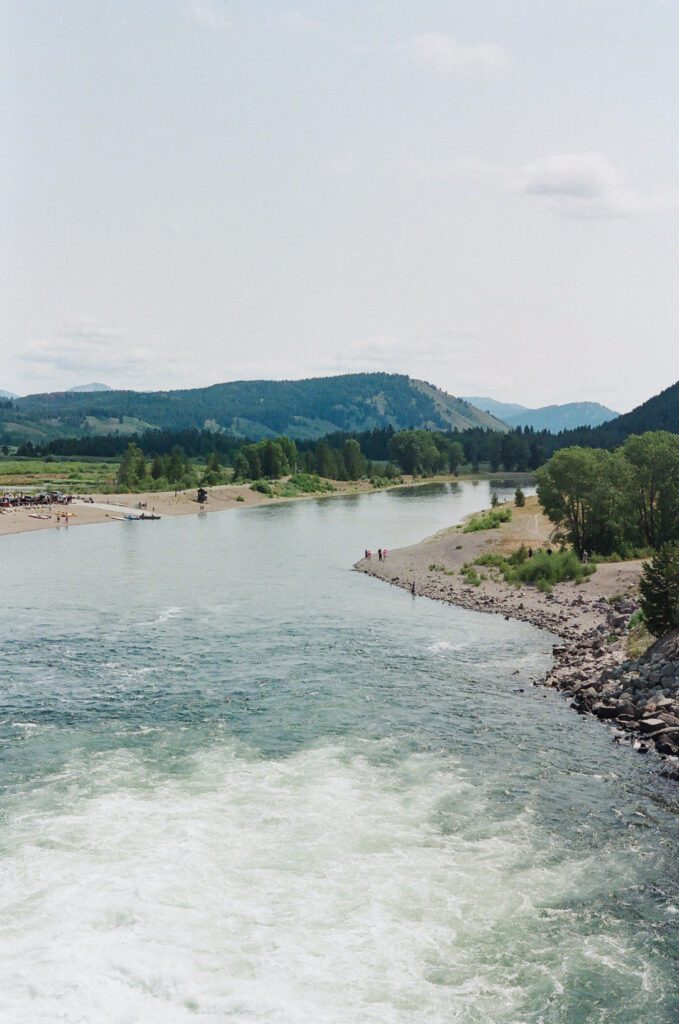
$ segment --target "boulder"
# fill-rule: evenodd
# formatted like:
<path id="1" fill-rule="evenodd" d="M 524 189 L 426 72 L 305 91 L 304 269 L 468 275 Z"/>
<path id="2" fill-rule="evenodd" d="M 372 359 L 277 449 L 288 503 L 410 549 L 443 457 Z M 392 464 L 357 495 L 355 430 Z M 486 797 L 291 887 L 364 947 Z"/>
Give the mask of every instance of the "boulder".
<path id="1" fill-rule="evenodd" d="M 616 717 L 616 705 L 608 705 L 597 701 L 592 707 L 592 713 L 601 719 L 611 719 Z"/>
<path id="2" fill-rule="evenodd" d="M 647 734 L 662 730 L 666 727 L 666 723 L 661 718 L 644 718 L 639 722 L 640 730 L 643 734 Z"/>
<path id="3" fill-rule="evenodd" d="M 624 700 L 619 700 L 615 706 L 616 714 L 617 717 L 626 716 L 631 719 L 635 719 L 636 710 L 635 706 L 630 701 Z"/>
<path id="4" fill-rule="evenodd" d="M 655 745 L 658 752 L 667 756 L 674 756 L 679 755 L 679 737 L 665 734 L 657 739 Z"/>

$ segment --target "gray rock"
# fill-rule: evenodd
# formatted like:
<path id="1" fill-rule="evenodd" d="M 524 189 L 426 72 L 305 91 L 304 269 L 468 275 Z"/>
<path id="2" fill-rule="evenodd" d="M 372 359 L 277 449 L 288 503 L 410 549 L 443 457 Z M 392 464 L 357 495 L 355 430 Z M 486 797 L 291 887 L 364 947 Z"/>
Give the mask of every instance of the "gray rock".
<path id="1" fill-rule="evenodd" d="M 592 712 L 601 719 L 611 719 L 616 717 L 617 710 L 615 705 L 608 705 L 597 701 L 592 707 Z"/>
<path id="2" fill-rule="evenodd" d="M 619 700 L 615 706 L 616 716 L 618 717 L 623 716 L 627 716 L 633 719 L 635 717 L 636 709 L 630 701 Z"/>
<path id="3" fill-rule="evenodd" d="M 640 731 L 644 734 L 652 733 L 665 728 L 665 724 L 661 718 L 644 718 L 639 722 Z"/>
<path id="4" fill-rule="evenodd" d="M 661 754 L 668 756 L 675 756 L 679 755 L 679 739 L 666 735 L 659 737 L 656 741 L 656 750 Z"/>

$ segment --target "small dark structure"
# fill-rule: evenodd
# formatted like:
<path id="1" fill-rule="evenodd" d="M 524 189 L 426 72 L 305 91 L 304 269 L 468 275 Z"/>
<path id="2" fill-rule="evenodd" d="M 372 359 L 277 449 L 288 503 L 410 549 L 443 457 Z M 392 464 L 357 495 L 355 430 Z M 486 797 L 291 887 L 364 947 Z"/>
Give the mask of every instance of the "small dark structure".
<path id="1" fill-rule="evenodd" d="M 199 487 L 197 493 L 197 500 L 200 505 L 204 504 L 208 499 L 208 493 L 203 487 Z"/>

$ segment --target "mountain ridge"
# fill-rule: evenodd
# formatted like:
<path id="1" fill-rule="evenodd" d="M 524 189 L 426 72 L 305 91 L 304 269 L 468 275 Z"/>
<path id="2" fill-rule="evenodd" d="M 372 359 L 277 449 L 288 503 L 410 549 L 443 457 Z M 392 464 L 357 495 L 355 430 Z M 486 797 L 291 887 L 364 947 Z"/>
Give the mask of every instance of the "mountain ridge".
<path id="1" fill-rule="evenodd" d="M 92 392 L 59 392 L 31 395 L 15 400 L 9 410 L 0 408 L 0 438 L 38 441 L 60 436 L 85 436 L 110 433 L 130 433 L 151 428 L 179 429 L 206 428 L 255 439 L 283 434 L 296 438 L 316 438 L 335 431 L 359 431 L 379 427 L 440 429 L 480 427 L 505 432 L 508 427 L 498 419 L 424 381 L 399 374 L 363 373 L 285 381 L 260 380 L 219 383 L 202 388 L 152 392 L 120 391 Z"/>
<path id="2" fill-rule="evenodd" d="M 502 420 L 511 427 L 531 427 L 536 430 L 548 430 L 553 433 L 584 427 L 596 427 L 618 417 L 620 414 L 599 403 L 586 401 L 569 403 L 553 404 L 535 408 L 526 407 L 515 403 L 506 403 L 485 397 L 469 397 L 468 401 Z"/>
<path id="3" fill-rule="evenodd" d="M 67 393 L 88 393 L 109 392 L 115 390 L 108 385 L 94 382 L 88 384 L 78 385 L 67 389 Z"/>
<path id="4" fill-rule="evenodd" d="M 612 447 L 623 442 L 630 434 L 640 434 L 648 431 L 663 430 L 679 434 L 679 380 L 635 408 L 611 421 L 592 429 L 586 442 L 578 442 L 604 447 Z"/>

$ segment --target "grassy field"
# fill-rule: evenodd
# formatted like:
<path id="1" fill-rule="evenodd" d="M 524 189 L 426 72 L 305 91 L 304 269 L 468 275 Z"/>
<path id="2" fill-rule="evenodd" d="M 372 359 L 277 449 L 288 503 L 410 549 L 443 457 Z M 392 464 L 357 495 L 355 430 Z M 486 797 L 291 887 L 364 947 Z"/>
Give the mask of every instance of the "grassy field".
<path id="1" fill-rule="evenodd" d="M 29 491 L 38 491 L 46 489 L 78 493 L 99 492 L 112 489 L 118 467 L 117 463 L 101 461 L 49 461 L 38 459 L 21 460 L 9 458 L 0 459 L 0 492 L 4 488 L 24 488 Z"/>

